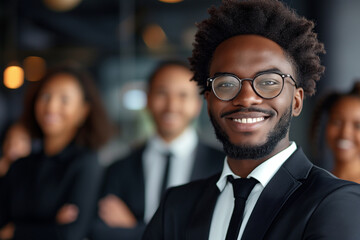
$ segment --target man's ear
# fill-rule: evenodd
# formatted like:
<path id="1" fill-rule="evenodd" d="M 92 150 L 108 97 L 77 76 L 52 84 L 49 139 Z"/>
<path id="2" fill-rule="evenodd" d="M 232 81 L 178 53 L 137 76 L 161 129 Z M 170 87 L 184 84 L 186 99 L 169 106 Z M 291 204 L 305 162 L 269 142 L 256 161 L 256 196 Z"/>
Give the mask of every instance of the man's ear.
<path id="1" fill-rule="evenodd" d="M 205 91 L 204 94 L 204 98 L 206 101 L 207 111 L 209 116 L 209 101 L 210 93 L 212 92 L 208 91 Z"/>
<path id="2" fill-rule="evenodd" d="M 205 91 L 204 93 L 204 97 L 207 102 L 210 94 L 210 91 Z"/>
<path id="3" fill-rule="evenodd" d="M 296 88 L 293 101 L 293 116 L 297 117 L 298 116 L 299 116 L 302 110 L 303 106 L 304 95 L 304 91 L 303 88 Z"/>

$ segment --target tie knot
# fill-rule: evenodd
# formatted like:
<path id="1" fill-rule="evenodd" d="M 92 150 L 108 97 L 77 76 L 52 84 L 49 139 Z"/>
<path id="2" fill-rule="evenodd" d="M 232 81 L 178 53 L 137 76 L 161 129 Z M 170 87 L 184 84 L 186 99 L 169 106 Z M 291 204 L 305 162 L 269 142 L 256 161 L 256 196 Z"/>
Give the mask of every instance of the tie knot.
<path id="1" fill-rule="evenodd" d="M 234 198 L 241 198 L 246 200 L 248 197 L 253 188 L 258 182 L 256 179 L 252 178 L 241 178 L 235 179 L 231 176 L 228 176 L 228 181 L 232 183 L 233 186 Z"/>
<path id="2" fill-rule="evenodd" d="M 167 152 L 164 154 L 166 161 L 167 159 L 167 161 L 171 159 L 173 155 L 171 152 Z"/>

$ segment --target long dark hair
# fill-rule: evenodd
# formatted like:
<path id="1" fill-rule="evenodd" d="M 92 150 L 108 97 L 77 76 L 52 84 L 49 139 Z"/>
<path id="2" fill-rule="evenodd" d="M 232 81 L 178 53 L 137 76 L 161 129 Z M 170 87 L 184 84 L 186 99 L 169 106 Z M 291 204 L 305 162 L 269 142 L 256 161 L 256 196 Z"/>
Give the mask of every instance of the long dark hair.
<path id="1" fill-rule="evenodd" d="M 43 134 L 35 116 L 35 104 L 39 94 L 45 84 L 51 80 L 56 75 L 65 73 L 75 77 L 80 85 L 84 95 L 85 101 L 90 105 L 90 110 L 86 119 L 83 124 L 79 129 L 75 137 L 75 143 L 88 147 L 92 149 L 97 149 L 107 142 L 114 132 L 115 128 L 108 118 L 105 108 L 103 106 L 101 99 L 91 75 L 81 66 L 77 64 L 64 63 L 49 70 L 43 78 L 39 81 L 30 85 L 26 95 L 25 94 L 24 110 L 22 115 L 20 121 L 29 131 L 32 138 L 42 138 Z"/>

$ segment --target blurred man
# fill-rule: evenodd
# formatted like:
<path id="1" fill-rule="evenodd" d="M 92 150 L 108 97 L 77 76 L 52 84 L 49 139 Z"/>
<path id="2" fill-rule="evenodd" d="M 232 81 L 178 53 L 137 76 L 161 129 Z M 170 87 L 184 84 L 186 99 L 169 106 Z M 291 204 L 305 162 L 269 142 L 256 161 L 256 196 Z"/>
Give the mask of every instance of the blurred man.
<path id="1" fill-rule="evenodd" d="M 92 239 L 128 239 L 140 239 L 146 224 L 151 218 L 158 206 L 160 199 L 166 188 L 186 183 L 192 180 L 207 177 L 221 170 L 224 154 L 217 150 L 204 144 L 199 140 L 195 130 L 191 125 L 201 111 L 202 103 L 196 83 L 189 80 L 194 76 L 185 63 L 173 61 L 162 63 L 157 67 L 149 79 L 148 88 L 148 109 L 154 121 L 156 128 L 156 134 L 148 140 L 146 144 L 135 150 L 128 156 L 110 166 L 107 173 L 101 200 L 99 202 L 98 218 L 91 232 Z"/>

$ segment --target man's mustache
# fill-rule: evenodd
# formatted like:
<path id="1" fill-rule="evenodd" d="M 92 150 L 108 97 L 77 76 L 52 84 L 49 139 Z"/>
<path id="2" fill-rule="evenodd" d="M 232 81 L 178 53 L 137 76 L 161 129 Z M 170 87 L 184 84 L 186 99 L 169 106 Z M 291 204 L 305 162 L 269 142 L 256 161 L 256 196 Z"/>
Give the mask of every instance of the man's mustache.
<path id="1" fill-rule="evenodd" d="M 221 114 L 221 118 L 225 117 L 232 114 L 240 112 L 260 112 L 270 116 L 271 117 L 275 115 L 274 111 L 261 109 L 259 108 L 253 107 L 249 107 L 251 108 L 241 108 L 237 109 Z"/>

